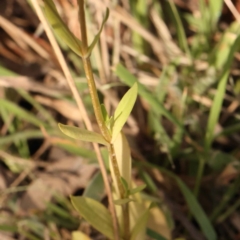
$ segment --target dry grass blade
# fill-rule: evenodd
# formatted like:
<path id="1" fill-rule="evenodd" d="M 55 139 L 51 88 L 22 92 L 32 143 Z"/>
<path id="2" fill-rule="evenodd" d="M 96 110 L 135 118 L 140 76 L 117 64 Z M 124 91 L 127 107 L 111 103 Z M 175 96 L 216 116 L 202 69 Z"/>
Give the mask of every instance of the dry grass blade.
<path id="1" fill-rule="evenodd" d="M 232 1 L 228 0 L 224 0 L 225 4 L 226 4 L 233 15 L 238 22 L 240 23 L 240 15 L 238 11 L 234 5 L 233 5 Z"/>
<path id="2" fill-rule="evenodd" d="M 135 31 L 140 35 L 147 41 L 148 41 L 156 55 L 160 61 L 161 63 L 166 64 L 170 60 L 167 56 L 164 50 L 164 48 L 161 41 L 158 39 L 148 31 L 141 26 L 133 17 L 122 8 L 118 6 L 116 9 L 117 10 L 112 10 L 112 15 L 116 18 L 134 31 Z"/>
<path id="3" fill-rule="evenodd" d="M 183 53 L 178 46 L 174 43 L 170 33 L 169 30 L 164 22 L 159 16 L 159 15 L 153 7 L 150 12 L 152 20 L 157 30 L 159 36 L 162 40 L 166 48 L 166 50 L 167 56 L 168 54 L 170 59 L 172 54 L 174 57 L 178 56 L 183 58 L 185 57 L 187 61 L 187 59 L 184 55 Z"/>
<path id="4" fill-rule="evenodd" d="M 26 50 L 28 45 L 30 47 L 35 51 L 42 57 L 46 59 L 49 59 L 49 55 L 40 45 L 35 42 L 33 38 L 32 38 L 23 31 L 17 27 L 5 18 L 1 16 L 0 17 L 0 25 L 15 41 L 20 47 Z"/>
<path id="5" fill-rule="evenodd" d="M 78 122 L 83 120 L 79 111 L 78 110 L 77 106 L 71 103 L 64 100 L 58 100 L 44 97 L 40 96 L 35 96 L 35 100 L 44 105 L 54 109 L 58 112 L 60 113 L 68 119 Z"/>
<path id="6" fill-rule="evenodd" d="M 39 93 L 52 97 L 60 97 L 60 96 L 69 94 L 70 92 L 71 91 L 67 90 L 61 88 L 45 86 L 45 85 L 39 83 L 33 79 L 30 78 L 25 76 L 8 77 L 0 76 L 0 86 L 8 88 L 18 88 L 23 89 L 27 91 L 31 91 Z"/>

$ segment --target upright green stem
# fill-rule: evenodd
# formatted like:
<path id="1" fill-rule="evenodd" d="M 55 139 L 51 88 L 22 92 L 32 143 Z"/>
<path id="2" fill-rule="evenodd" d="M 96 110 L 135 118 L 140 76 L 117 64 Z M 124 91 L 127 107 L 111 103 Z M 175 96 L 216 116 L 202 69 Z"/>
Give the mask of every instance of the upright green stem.
<path id="1" fill-rule="evenodd" d="M 88 44 L 87 37 L 86 23 L 85 18 L 84 1 L 85 0 L 78 0 L 79 10 L 79 18 L 80 28 L 82 44 L 82 53 L 83 55 L 87 53 Z"/>
<path id="2" fill-rule="evenodd" d="M 78 0 L 79 6 L 79 15 L 80 27 L 82 39 L 82 51 L 83 59 L 82 57 L 84 69 L 86 76 L 88 84 L 90 94 L 97 122 L 101 132 L 104 138 L 108 141 L 110 145 L 109 152 L 114 168 L 114 172 L 117 179 L 119 189 L 121 197 L 123 197 L 124 193 L 124 189 L 121 182 L 121 177 L 116 158 L 113 146 L 111 143 L 111 135 L 104 121 L 99 100 L 95 83 L 91 64 L 89 57 L 84 57 L 84 55 L 87 55 L 88 49 L 87 37 L 86 26 L 84 8 L 84 1 L 82 0 Z"/>
<path id="3" fill-rule="evenodd" d="M 99 100 L 95 83 L 92 70 L 91 63 L 88 54 L 87 55 L 88 49 L 87 34 L 85 18 L 84 4 L 84 0 L 78 0 L 79 8 L 79 18 L 81 34 L 82 42 L 82 53 L 83 59 L 82 57 L 85 72 L 87 80 L 94 111 L 98 125 L 102 134 L 105 139 L 109 142 L 111 141 L 111 137 L 109 131 L 106 126 L 104 122 L 104 119 L 101 110 L 101 106 Z"/>
<path id="4" fill-rule="evenodd" d="M 110 157 L 111 161 L 114 174 L 116 179 L 118 190 L 119 190 L 120 198 L 124 198 L 125 192 L 123 185 L 121 181 L 121 176 L 117 161 L 115 152 L 114 147 L 111 143 L 108 148 L 108 150 Z"/>
<path id="5" fill-rule="evenodd" d="M 101 133 L 106 140 L 109 144 L 108 150 L 111 161 L 113 167 L 113 171 L 116 178 L 117 184 L 118 189 L 120 194 L 120 198 L 123 199 L 125 196 L 125 191 L 123 185 L 121 181 L 121 176 L 118 165 L 115 152 L 114 147 L 111 143 L 111 135 L 104 121 L 98 96 L 93 74 L 91 63 L 88 54 L 88 50 L 87 35 L 85 18 L 84 7 L 84 0 L 78 0 L 79 6 L 79 15 L 80 27 L 82 39 L 82 57 L 84 69 L 86 76 L 88 84 L 90 94 L 97 122 L 100 129 Z M 130 235 L 130 230 L 129 225 L 130 227 L 129 212 L 129 205 L 125 203 L 122 207 L 123 218 L 124 236 L 126 240 L 128 240 Z M 114 224 L 115 232 L 115 238 L 118 239 L 120 235 L 116 236 L 116 232 L 118 232 L 118 228 L 117 224 Z"/>
<path id="6" fill-rule="evenodd" d="M 94 111 L 98 125 L 103 136 L 106 140 L 106 141 L 110 142 L 111 140 L 111 136 L 109 131 L 106 126 L 101 110 L 101 106 L 99 100 L 95 83 L 92 70 L 91 63 L 89 58 L 83 58 L 83 63 L 86 76 L 88 84 L 90 94 L 94 110 Z"/>
<path id="7" fill-rule="evenodd" d="M 130 225 L 129 210 L 129 204 L 127 203 L 122 206 L 123 218 L 124 235 L 124 236 L 126 240 L 130 239 Z"/>
<path id="8" fill-rule="evenodd" d="M 123 186 L 121 183 L 121 177 L 116 158 L 113 146 L 111 143 L 111 135 L 104 121 L 103 115 L 102 114 L 100 102 L 98 96 L 93 74 L 92 68 L 88 53 L 88 50 L 87 35 L 85 18 L 84 5 L 84 0 L 78 0 L 79 10 L 79 18 L 80 26 L 82 41 L 82 57 L 84 69 L 86 76 L 89 90 L 93 106 L 96 119 L 102 135 L 110 145 L 109 152 L 110 157 L 111 155 L 111 159 L 114 164 L 114 173 L 118 180 L 118 186 L 122 196 L 124 195 L 124 191 Z M 118 240 L 120 236 L 118 226 L 117 219 L 113 216 L 114 236 L 116 240 Z M 128 207 L 122 212 L 126 213 L 124 215 L 129 217 L 128 211 L 125 211 L 129 208 Z M 129 221 L 127 221 L 128 223 L 127 234 L 129 231 Z"/>
<path id="9" fill-rule="evenodd" d="M 125 198 L 125 191 L 123 185 L 121 181 L 121 176 L 118 165 L 114 148 L 115 147 L 111 144 L 110 143 L 108 150 L 110 157 L 114 174 L 116 179 L 117 185 L 121 199 Z M 126 240 L 128 240 L 130 235 L 130 228 L 129 209 L 129 204 L 127 203 L 123 205 L 122 204 L 122 208 L 123 220 L 122 225 L 124 229 L 124 236 Z"/>

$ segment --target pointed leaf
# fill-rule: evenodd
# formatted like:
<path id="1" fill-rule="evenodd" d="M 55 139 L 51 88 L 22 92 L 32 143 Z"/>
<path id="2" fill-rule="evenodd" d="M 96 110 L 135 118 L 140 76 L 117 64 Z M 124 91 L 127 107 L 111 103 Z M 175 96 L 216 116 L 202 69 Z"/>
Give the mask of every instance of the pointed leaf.
<path id="1" fill-rule="evenodd" d="M 114 200 L 114 204 L 119 205 L 123 205 L 128 203 L 132 201 L 133 201 L 133 199 L 125 198 L 122 199 Z"/>
<path id="2" fill-rule="evenodd" d="M 81 49 L 81 41 L 76 37 L 74 35 L 68 28 L 61 18 L 60 17 L 54 4 L 52 0 L 44 0 L 45 4 L 44 11 L 45 9 L 45 14 L 48 21 L 59 38 L 63 40 L 74 52 L 80 56 L 82 56 Z"/>
<path id="3" fill-rule="evenodd" d="M 95 174 L 95 175 L 91 180 L 87 187 L 86 187 L 84 191 L 83 196 L 88 197 L 92 199 L 94 199 L 100 202 L 105 195 L 105 191 L 104 184 L 101 172 L 99 172 Z"/>
<path id="4" fill-rule="evenodd" d="M 138 234 L 142 234 L 142 230 L 145 229 L 146 229 L 148 218 L 149 217 L 150 209 L 147 209 L 138 220 L 136 223 L 136 225 L 134 226 L 132 231 L 130 240 L 134 240 L 138 239 Z"/>
<path id="5" fill-rule="evenodd" d="M 114 122 L 112 132 L 112 141 L 113 143 L 120 132 L 123 126 L 126 122 L 131 112 L 137 97 L 138 86 L 137 83 L 134 83 L 133 85 L 123 97 L 120 102 L 114 114 Z"/>
<path id="6" fill-rule="evenodd" d="M 90 131 L 89 131 L 85 129 L 81 129 L 77 127 L 72 126 L 64 125 L 60 123 L 58 125 L 60 130 L 66 135 L 72 138 L 88 142 L 93 142 L 105 145 L 108 145 L 108 143 L 100 134 Z"/>
<path id="7" fill-rule="evenodd" d="M 140 96 L 141 96 L 148 102 L 155 113 L 159 115 L 160 114 L 164 116 L 177 126 L 178 128 L 182 128 L 182 126 L 179 122 L 163 105 L 155 96 L 151 93 L 140 83 L 139 82 L 138 87 Z M 119 64 L 118 64 L 115 70 L 116 75 L 120 78 L 120 80 L 129 86 L 132 86 L 133 83 L 137 81 L 136 77 L 133 76 L 123 65 Z"/>
<path id="8" fill-rule="evenodd" d="M 101 27 L 99 31 L 95 37 L 94 37 L 93 41 L 88 48 L 87 56 L 89 56 L 91 54 L 92 50 L 98 41 L 100 37 L 100 35 L 103 29 L 103 27 L 107 20 L 109 16 L 109 9 L 107 8 L 105 16 L 101 25 Z"/>
<path id="9" fill-rule="evenodd" d="M 184 183 L 181 179 L 176 176 L 175 175 L 175 179 L 181 191 L 184 196 L 190 210 L 193 215 L 198 223 L 202 231 L 208 240 L 214 240 L 218 239 L 215 230 L 212 225 L 209 219 L 199 203 L 195 197 L 189 189 Z"/>
<path id="10" fill-rule="evenodd" d="M 133 189 L 129 190 L 129 195 L 132 195 L 141 191 L 146 188 L 146 184 L 142 184 L 144 185 L 141 185 Z"/>
<path id="11" fill-rule="evenodd" d="M 217 240 L 218 238 L 215 230 L 213 226 L 205 212 L 202 207 L 199 203 L 194 195 L 182 180 L 177 176 L 171 172 L 167 170 L 156 165 L 150 164 L 145 164 L 153 168 L 155 168 L 171 177 L 172 178 L 176 181 L 187 203 L 190 210 L 196 221 L 199 225 L 202 231 L 208 240 Z"/>
<path id="12" fill-rule="evenodd" d="M 121 176 L 121 181 L 125 191 L 126 196 L 127 194 L 129 189 L 127 181 L 122 177 Z"/>
<path id="13" fill-rule="evenodd" d="M 83 218 L 90 223 L 93 227 L 106 236 L 111 239 L 114 239 L 114 237 L 112 221 L 110 214 L 106 207 L 97 201 L 90 198 L 83 197 L 79 197 L 71 196 L 71 201 L 74 207 Z"/>

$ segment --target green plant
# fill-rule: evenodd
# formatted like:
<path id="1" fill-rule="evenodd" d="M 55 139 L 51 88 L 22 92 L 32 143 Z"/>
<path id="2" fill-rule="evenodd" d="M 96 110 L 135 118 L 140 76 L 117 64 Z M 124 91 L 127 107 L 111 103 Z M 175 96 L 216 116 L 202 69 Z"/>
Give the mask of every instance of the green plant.
<path id="1" fill-rule="evenodd" d="M 115 214 L 111 215 L 104 205 L 93 199 L 84 196 L 80 197 L 71 197 L 72 204 L 82 217 L 83 217 L 95 228 L 110 239 L 144 239 L 147 222 L 151 206 L 146 206 L 142 200 L 139 192 L 145 188 L 145 185 L 139 186 L 134 186 L 131 177 L 131 159 L 130 150 L 126 138 L 122 132 L 122 128 L 129 116 L 133 107 L 137 97 L 138 87 L 137 83 L 134 83 L 118 104 L 113 116 L 109 116 L 104 106 L 100 104 L 93 75 L 90 59 L 91 52 L 98 41 L 104 25 L 107 20 L 109 13 L 108 8 L 100 29 L 90 45 L 88 45 L 85 19 L 84 4 L 82 0 L 78 0 L 79 10 L 79 18 L 82 40 L 77 39 L 69 30 L 60 18 L 52 0 L 45 0 L 45 13 L 48 20 L 57 35 L 78 55 L 82 58 L 84 68 L 94 111 L 97 122 L 100 130 L 100 134 L 95 132 L 68 125 L 59 124 L 60 130 L 69 137 L 80 140 L 105 145 L 108 151 L 110 170 L 113 181 L 112 191 L 115 207 L 110 211 L 113 213 L 117 210 L 117 220 Z M 77 234 L 75 232 L 73 237 L 75 240 Z M 100 159 L 100 166 L 102 164 Z"/>

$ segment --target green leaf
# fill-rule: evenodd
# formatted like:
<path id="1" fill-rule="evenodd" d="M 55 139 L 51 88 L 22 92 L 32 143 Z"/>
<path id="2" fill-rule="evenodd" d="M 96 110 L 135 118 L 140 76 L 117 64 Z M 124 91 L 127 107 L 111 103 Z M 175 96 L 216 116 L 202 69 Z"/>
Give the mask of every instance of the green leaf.
<path id="1" fill-rule="evenodd" d="M 31 123 L 36 126 L 40 127 L 42 124 L 42 126 L 46 126 L 46 123 L 40 120 L 38 119 L 40 118 L 35 117 L 35 115 L 30 112 L 27 111 L 18 106 L 14 103 L 9 101 L 9 100 L 4 99 L 0 99 L 0 104 L 1 108 L 5 108 L 8 111 L 12 113 L 16 116 L 22 119 L 23 119 L 28 122 Z"/>
<path id="2" fill-rule="evenodd" d="M 146 230 L 147 222 L 149 217 L 150 211 L 150 209 L 147 209 L 137 221 L 131 233 L 131 237 L 130 240 L 135 240 L 139 238 L 137 238 L 140 233 L 142 234 L 143 229 L 145 232 Z"/>
<path id="3" fill-rule="evenodd" d="M 128 189 L 129 189 L 127 181 L 122 177 L 121 176 L 121 181 L 125 191 L 125 194 L 128 193 Z"/>
<path id="4" fill-rule="evenodd" d="M 81 129 L 77 127 L 72 126 L 64 125 L 60 123 L 58 125 L 60 130 L 66 135 L 72 138 L 77 139 L 82 141 L 100 143 L 98 144 L 108 145 L 108 143 L 100 134 L 90 131 L 89 131 L 85 129 Z"/>
<path id="5" fill-rule="evenodd" d="M 104 120 L 105 124 L 106 123 L 109 121 L 109 117 L 106 109 L 104 105 L 105 104 L 101 104 L 101 110 Z"/>
<path id="6" fill-rule="evenodd" d="M 124 198 L 122 199 L 114 200 L 114 204 L 119 205 L 123 205 L 135 200 L 127 198 Z"/>
<path id="7" fill-rule="evenodd" d="M 194 195 L 185 184 L 181 179 L 171 172 L 154 164 L 144 163 L 143 166 L 152 168 L 157 169 L 162 172 L 166 174 L 175 180 L 179 187 L 185 199 L 192 214 L 196 220 L 200 227 L 202 231 L 208 240 L 214 240 L 218 239 L 215 231 L 209 219 L 199 203 Z"/>
<path id="8" fill-rule="evenodd" d="M 101 25 L 101 27 L 99 31 L 95 37 L 94 38 L 92 42 L 88 48 L 87 55 L 88 56 L 90 56 L 91 53 L 93 48 L 94 48 L 100 37 L 100 35 L 103 29 L 103 27 L 107 20 L 109 16 L 109 9 L 107 8 L 105 16 Z"/>
<path id="9" fill-rule="evenodd" d="M 44 8 L 46 17 L 53 29 L 57 36 L 65 42 L 77 55 L 82 56 L 82 44 L 80 40 L 74 36 L 74 35 L 68 28 L 59 15 L 55 6 L 52 0 L 44 0 L 45 4 L 45 6 Z"/>
<path id="10" fill-rule="evenodd" d="M 186 201 L 187 202 L 191 212 L 197 221 L 200 226 L 201 229 L 208 240 L 217 240 L 217 236 L 215 231 L 211 223 L 202 208 L 197 201 L 195 197 L 191 191 L 188 188 L 179 178 L 175 176 L 175 179 Z"/>
<path id="11" fill-rule="evenodd" d="M 116 138 L 122 129 L 123 126 L 126 122 L 131 112 L 137 97 L 138 89 L 138 88 L 136 81 L 133 85 L 123 97 L 117 107 L 114 114 L 114 121 L 112 131 L 112 142 L 114 142 Z"/>
<path id="12" fill-rule="evenodd" d="M 92 199 L 94 199 L 98 201 L 101 201 L 104 196 L 105 193 L 103 179 L 101 173 L 102 172 L 99 172 L 95 174 L 95 175 L 91 180 L 87 187 L 86 187 L 84 191 L 83 196 L 88 197 Z"/>
<path id="13" fill-rule="evenodd" d="M 72 236 L 71 240 L 91 240 L 91 238 L 90 238 L 85 234 L 82 232 L 78 231 L 74 231 L 72 232 Z"/>
<path id="14" fill-rule="evenodd" d="M 104 205 L 103 205 L 97 201 L 90 198 L 83 197 L 79 197 L 71 196 L 71 201 L 74 207 L 83 218 L 87 221 L 96 229 L 110 239 L 114 239 L 112 220 L 109 212 Z"/>
<path id="15" fill-rule="evenodd" d="M 146 188 L 146 184 L 142 184 L 144 185 L 141 185 L 137 187 L 130 190 L 129 191 L 129 195 L 132 195 L 142 191 L 142 190 Z"/>

